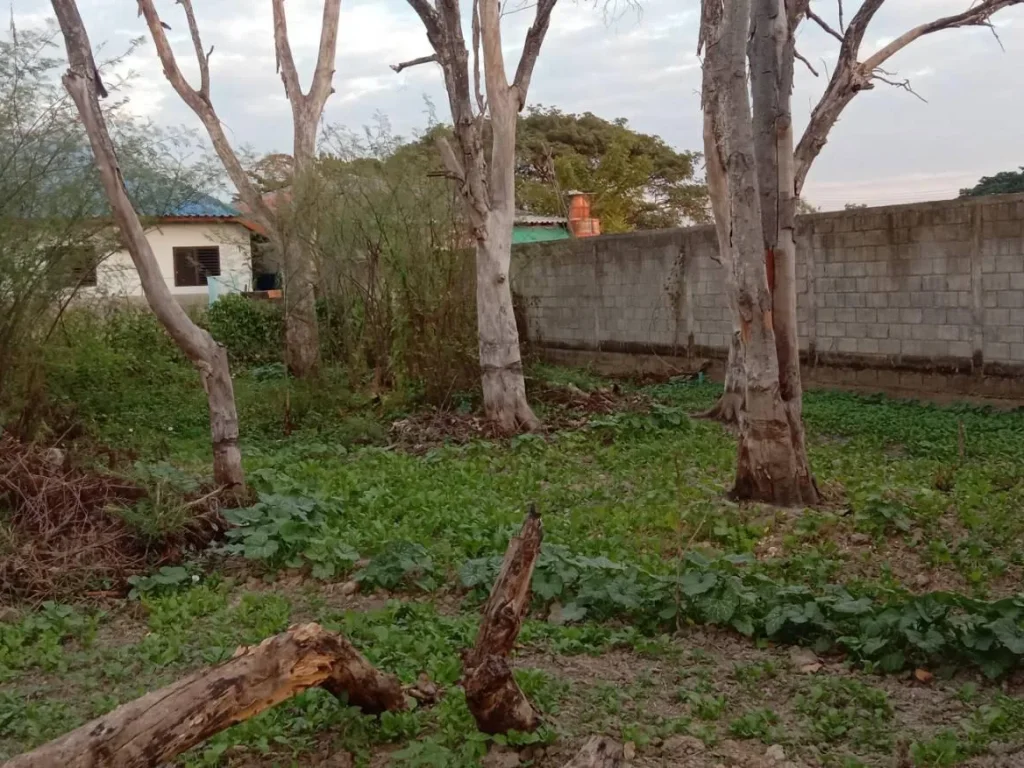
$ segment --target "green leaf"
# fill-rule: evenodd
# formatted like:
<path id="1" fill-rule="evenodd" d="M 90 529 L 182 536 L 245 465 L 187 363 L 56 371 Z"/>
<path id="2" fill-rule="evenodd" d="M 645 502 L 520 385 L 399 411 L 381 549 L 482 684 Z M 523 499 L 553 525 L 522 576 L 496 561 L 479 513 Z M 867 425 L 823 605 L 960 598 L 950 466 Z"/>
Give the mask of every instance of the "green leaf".
<path id="1" fill-rule="evenodd" d="M 712 589 L 718 581 L 717 575 L 713 572 L 689 571 L 683 575 L 681 581 L 682 589 L 685 594 L 692 597 L 705 593 Z"/>
<path id="2" fill-rule="evenodd" d="M 1007 617 L 1003 617 L 989 624 L 988 627 L 1004 647 L 1012 653 L 1019 655 L 1024 654 L 1024 632 L 1016 622 Z"/>

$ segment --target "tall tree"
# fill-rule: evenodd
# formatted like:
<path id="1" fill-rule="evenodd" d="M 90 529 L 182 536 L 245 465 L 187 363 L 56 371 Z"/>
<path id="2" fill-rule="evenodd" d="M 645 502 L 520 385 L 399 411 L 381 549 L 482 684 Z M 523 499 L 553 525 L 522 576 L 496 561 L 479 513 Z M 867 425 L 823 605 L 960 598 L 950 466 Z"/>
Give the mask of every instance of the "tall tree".
<path id="1" fill-rule="evenodd" d="M 909 81 L 897 81 L 883 67 L 894 55 L 916 40 L 933 33 L 963 27 L 991 27 L 991 16 L 1005 8 L 1022 4 L 1024 0 L 982 0 L 961 13 L 936 19 L 912 28 L 862 60 L 861 49 L 870 24 L 886 0 L 865 0 L 844 26 L 842 0 L 837 3 L 838 21 L 832 24 L 811 8 L 807 0 L 786 0 L 785 13 L 788 19 L 790 43 L 784 46 L 784 67 L 791 71 L 797 58 L 801 59 L 792 43 L 799 25 L 806 22 L 814 23 L 840 43 L 839 57 L 825 91 L 812 111 L 810 118 L 794 151 L 793 170 L 795 196 L 799 197 L 810 168 L 827 142 L 829 134 L 846 107 L 859 92 L 873 89 L 878 82 L 910 90 Z M 703 415 L 729 423 L 737 423 L 744 407 L 744 390 L 742 352 L 738 323 L 734 323 L 734 331 L 730 345 L 724 393 L 715 406 Z"/>
<path id="2" fill-rule="evenodd" d="M 1004 171 L 991 176 L 985 176 L 973 187 L 960 190 L 960 197 L 980 196 L 998 194 L 1024 193 L 1024 165 L 1017 171 Z"/>
<path id="3" fill-rule="evenodd" d="M 407 0 L 423 23 L 433 54 L 393 66 L 396 72 L 413 65 L 435 62 L 441 66 L 452 115 L 454 148 L 443 136 L 438 144 L 448 173 L 458 186 L 476 247 L 478 336 L 484 406 L 487 416 L 507 431 L 535 428 L 540 423 L 527 402 L 518 333 L 514 316 L 509 276 L 515 205 L 515 165 L 517 116 L 526 103 L 530 80 L 557 0 L 537 0 L 533 22 L 526 35 L 522 54 L 511 84 L 506 73 L 502 37 L 500 0 L 473 0 L 472 13 L 473 57 L 472 76 L 459 0 Z M 491 134 L 489 157 L 485 149 L 484 122 L 488 120 Z M 483 66 L 483 87 L 481 91 L 481 57 Z"/>
<path id="4" fill-rule="evenodd" d="M 517 137 L 516 178 L 518 207 L 530 212 L 551 215 L 565 215 L 565 191 L 577 189 L 591 193 L 594 215 L 601 219 L 602 231 L 615 232 L 680 226 L 685 222 L 703 222 L 709 219 L 706 186 L 694 180 L 694 165 L 701 158 L 699 153 L 674 150 L 659 137 L 634 131 L 624 119 L 609 121 L 590 113 L 580 115 L 564 113 L 555 108 L 531 107 L 519 121 Z"/>
<path id="5" fill-rule="evenodd" d="M 308 239 L 293 231 L 292 222 L 281 201 L 273 208 L 264 200 L 257 186 L 245 171 L 226 135 L 211 100 L 210 58 L 214 49 L 204 47 L 191 0 L 176 0 L 183 6 L 200 73 L 200 86 L 196 90 L 183 76 L 167 37 L 166 30 L 152 0 L 138 0 L 140 12 L 144 16 L 167 79 L 180 97 L 201 120 L 230 179 L 250 215 L 269 232 L 272 245 L 282 261 L 286 324 L 285 356 L 289 369 L 297 376 L 315 374 L 319 364 L 319 346 L 315 307 L 315 267 L 312 254 L 306 246 Z M 336 52 L 341 0 L 325 0 L 317 61 L 309 92 L 302 91 L 289 40 L 283 0 L 272 0 L 276 60 L 293 115 L 293 191 L 290 208 L 301 210 L 304 185 L 314 166 L 317 129 L 327 100 L 331 94 Z"/>
<path id="6" fill-rule="evenodd" d="M 98 100 L 100 94 L 105 94 L 94 59 L 91 46 L 75 0 L 52 0 L 67 50 L 69 67 L 62 80 L 82 119 L 116 226 L 137 270 L 146 299 L 154 313 L 183 352 L 198 370 L 208 399 L 214 460 L 214 481 L 235 491 L 244 488 L 244 477 L 238 440 L 238 422 L 227 351 L 204 330 L 195 325 L 181 306 L 171 295 L 140 221 L 130 201 L 112 141 Z"/>
<path id="7" fill-rule="evenodd" d="M 758 113 L 766 101 L 774 100 L 773 118 L 785 107 L 774 95 L 783 81 L 768 43 L 778 44 L 777 16 L 767 16 L 770 0 L 753 0 L 757 19 L 751 35 L 751 0 L 704 0 L 700 44 L 706 52 L 704 65 L 705 155 L 717 166 L 708 170 L 715 214 L 726 221 L 716 220 L 730 300 L 736 314 L 745 369 L 745 396 L 747 407 L 740 421 L 739 448 L 734 492 L 738 497 L 789 505 L 817 502 L 817 494 L 802 445 L 802 423 L 797 412 L 798 437 L 794 434 L 790 404 L 784 399 L 782 381 L 793 381 L 787 356 L 796 325 L 790 332 L 784 324 L 777 334 L 769 276 L 764 264 L 769 242 L 783 250 L 787 236 L 784 231 L 787 221 L 791 232 L 796 196 L 789 200 L 790 214 L 776 212 L 781 202 L 776 181 L 765 199 L 761 175 L 766 159 L 756 147 L 765 146 L 764 123 Z M 748 36 L 761 73 L 751 83 L 757 93 L 753 115 L 746 77 L 746 47 Z M 795 387 L 799 404 L 799 370 L 797 366 Z M 786 173 L 778 159 L 779 179 Z M 785 145 L 785 136 L 780 136 L 777 143 Z"/>

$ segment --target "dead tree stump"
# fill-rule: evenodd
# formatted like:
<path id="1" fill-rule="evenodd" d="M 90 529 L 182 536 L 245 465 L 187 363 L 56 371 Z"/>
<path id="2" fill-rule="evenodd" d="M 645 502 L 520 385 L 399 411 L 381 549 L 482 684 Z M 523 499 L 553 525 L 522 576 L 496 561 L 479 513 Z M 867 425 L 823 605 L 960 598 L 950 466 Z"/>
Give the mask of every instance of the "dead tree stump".
<path id="1" fill-rule="evenodd" d="M 539 553 L 543 534 L 541 516 L 532 505 L 519 535 L 512 538 L 503 560 L 502 566 L 483 611 L 483 616 L 474 647 L 464 654 L 464 672 L 462 684 L 466 694 L 468 706 L 482 732 L 493 734 L 511 731 L 533 731 L 540 725 L 540 717 L 514 679 L 507 658 L 513 648 L 530 601 L 530 584 L 534 567 Z"/>
<path id="2" fill-rule="evenodd" d="M 106 715 L 5 764 L 5 768 L 148 768 L 160 765 L 218 733 L 312 687 L 322 686 L 336 695 L 346 694 L 349 703 L 371 713 L 405 709 L 405 701 L 399 681 L 378 671 L 345 638 L 311 623 L 294 627 L 255 646 L 241 649 L 235 657 L 211 668 L 203 670 L 121 706 Z"/>

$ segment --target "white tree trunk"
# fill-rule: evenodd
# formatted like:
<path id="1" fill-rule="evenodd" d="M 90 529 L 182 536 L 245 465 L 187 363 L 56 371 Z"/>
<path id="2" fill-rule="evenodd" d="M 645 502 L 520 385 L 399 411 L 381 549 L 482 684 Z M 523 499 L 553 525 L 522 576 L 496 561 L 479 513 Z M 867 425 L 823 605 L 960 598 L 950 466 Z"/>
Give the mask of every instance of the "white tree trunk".
<path id="1" fill-rule="evenodd" d="M 492 210 L 488 216 L 484 237 L 477 242 L 476 251 L 477 281 L 477 312 L 483 399 L 486 414 L 508 432 L 535 428 L 540 424 L 527 401 L 518 330 L 516 325 L 509 276 L 512 228 L 514 213 L 507 205 L 504 210 Z"/>
<path id="2" fill-rule="evenodd" d="M 114 148 L 98 101 L 97 90 L 99 74 L 94 62 L 87 33 L 74 0 L 51 0 L 67 47 L 69 68 L 63 79 L 65 87 L 75 103 L 87 133 L 104 189 L 112 209 L 115 223 L 137 270 L 147 302 L 174 341 L 198 370 L 208 398 L 213 454 L 214 481 L 220 486 L 239 491 L 244 488 L 244 475 L 238 443 L 238 422 L 232 383 L 226 350 L 204 330 L 195 325 L 170 293 L 140 221 L 129 200 Z"/>
<path id="3" fill-rule="evenodd" d="M 707 51 L 705 59 L 705 109 L 713 109 L 711 133 L 717 156 L 725 159 L 728 199 L 728 245 L 721 258 L 729 276 L 727 281 L 740 330 L 739 336 L 746 372 L 745 411 L 741 413 L 735 497 L 795 506 L 803 501 L 797 480 L 797 463 L 784 404 L 780 395 L 771 295 L 766 270 L 752 120 L 746 74 L 745 48 L 750 24 L 750 0 L 736 0 L 722 5 L 714 0 L 705 0 L 701 33 Z"/>
<path id="4" fill-rule="evenodd" d="M 754 152 L 756 158 L 765 262 L 772 299 L 772 321 L 774 328 L 779 388 L 789 427 L 789 438 L 794 454 L 796 484 L 800 501 L 809 504 L 818 503 L 818 493 L 807 461 L 802 412 L 802 398 L 797 315 L 795 226 L 796 189 L 791 101 L 795 44 L 792 36 L 800 16 L 787 16 L 784 0 L 753 0 L 752 28 L 748 50 L 753 102 Z"/>

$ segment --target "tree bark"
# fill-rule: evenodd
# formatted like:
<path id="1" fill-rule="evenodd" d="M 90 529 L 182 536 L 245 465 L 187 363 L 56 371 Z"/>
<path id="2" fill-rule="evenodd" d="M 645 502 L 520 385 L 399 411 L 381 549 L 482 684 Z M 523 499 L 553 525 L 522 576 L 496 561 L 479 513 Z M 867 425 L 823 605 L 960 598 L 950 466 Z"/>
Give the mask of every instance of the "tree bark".
<path id="1" fill-rule="evenodd" d="M 198 370 L 208 399 L 214 460 L 214 482 L 228 490 L 237 492 L 244 488 L 244 474 L 238 442 L 238 419 L 226 350 L 204 330 L 195 325 L 170 293 L 140 221 L 129 199 L 113 145 L 98 100 L 98 74 L 87 33 L 74 0 L 51 0 L 68 50 L 69 69 L 63 78 L 63 84 L 76 105 L 90 142 L 97 168 L 119 232 L 137 270 L 145 297 L 151 309 L 177 345 Z"/>
<path id="2" fill-rule="evenodd" d="M 624 750 L 622 745 L 606 737 L 598 736 L 592 736 L 581 750 L 564 768 L 616 768 L 624 764 Z"/>
<path id="3" fill-rule="evenodd" d="M 148 768 L 160 765 L 218 733 L 312 687 L 323 686 L 337 696 L 346 695 L 349 703 L 371 714 L 405 709 L 405 700 L 399 682 L 378 672 L 345 638 L 308 623 L 263 641 L 260 645 L 244 649 L 232 659 L 192 675 L 128 703 L 58 739 L 8 762 L 5 768 L 96 768 Z"/>
<path id="4" fill-rule="evenodd" d="M 756 161 L 764 256 L 772 302 L 772 320 L 778 369 L 778 385 L 789 429 L 789 442 L 792 447 L 798 498 L 789 503 L 817 504 L 819 497 L 806 455 L 805 436 L 802 418 L 802 396 L 797 313 L 795 219 L 797 195 L 796 190 L 791 100 L 795 46 L 793 34 L 803 14 L 801 0 L 790 0 L 791 10 L 788 15 L 785 0 L 753 0 L 751 33 L 748 46 L 753 112 L 753 148 Z"/>
<path id="5" fill-rule="evenodd" d="M 486 156 L 482 133 L 485 119 L 483 95 L 479 93 L 479 81 L 471 88 L 469 61 L 458 3 L 448 0 L 434 4 L 426 0 L 407 0 L 423 22 L 434 54 L 393 66 L 396 72 L 419 63 L 437 62 L 442 68 L 452 116 L 455 148 L 445 140 L 439 141 L 442 159 L 450 176 L 457 182 L 476 246 L 477 272 L 477 309 L 482 388 L 486 415 L 507 431 L 537 428 L 540 423 L 528 403 L 509 279 L 515 204 L 515 138 L 518 112 L 523 108 L 536 59 L 539 54 L 556 0 L 537 0 L 534 21 L 529 29 L 513 82 L 508 82 L 503 55 L 500 0 L 478 0 L 478 15 L 472 19 L 475 62 L 479 62 L 478 44 L 482 46 L 486 100 L 492 137 L 490 157 Z M 481 110 L 478 115 L 473 112 L 474 91 Z"/>
<path id="6" fill-rule="evenodd" d="M 724 259 L 729 247 L 728 211 L 729 207 L 727 173 L 719 142 L 716 138 L 723 128 L 715 122 L 720 116 L 719 91 L 706 83 L 703 95 L 703 130 L 707 184 L 715 225 L 720 260 Z M 723 393 L 712 408 L 700 414 L 701 418 L 714 420 L 730 426 L 738 425 L 740 413 L 743 409 L 745 385 L 744 365 L 736 308 L 732 307 L 734 330 L 730 337 Z M 730 271 L 726 268 L 726 280 L 730 279 Z"/>
<path id="7" fill-rule="evenodd" d="M 741 414 L 736 479 L 733 491 L 734 497 L 794 506 L 803 502 L 789 425 L 780 389 L 771 295 L 766 268 L 752 119 L 747 83 L 745 47 L 750 27 L 750 0 L 734 0 L 728 3 L 704 0 L 702 37 L 705 47 L 705 108 L 714 110 L 711 134 L 716 155 L 725 159 L 728 194 L 728 244 L 722 256 L 732 303 L 737 316 L 746 376 L 745 409 Z"/>
<path id="8" fill-rule="evenodd" d="M 469 708 L 482 732 L 493 734 L 511 731 L 533 731 L 540 725 L 540 718 L 514 679 L 506 658 L 513 648 L 530 601 L 530 584 L 535 563 L 540 551 L 543 534 L 541 518 L 535 508 L 531 508 L 519 535 L 512 538 L 503 560 L 502 566 L 483 611 L 483 616 L 474 647 L 465 653 L 463 683 Z"/>

